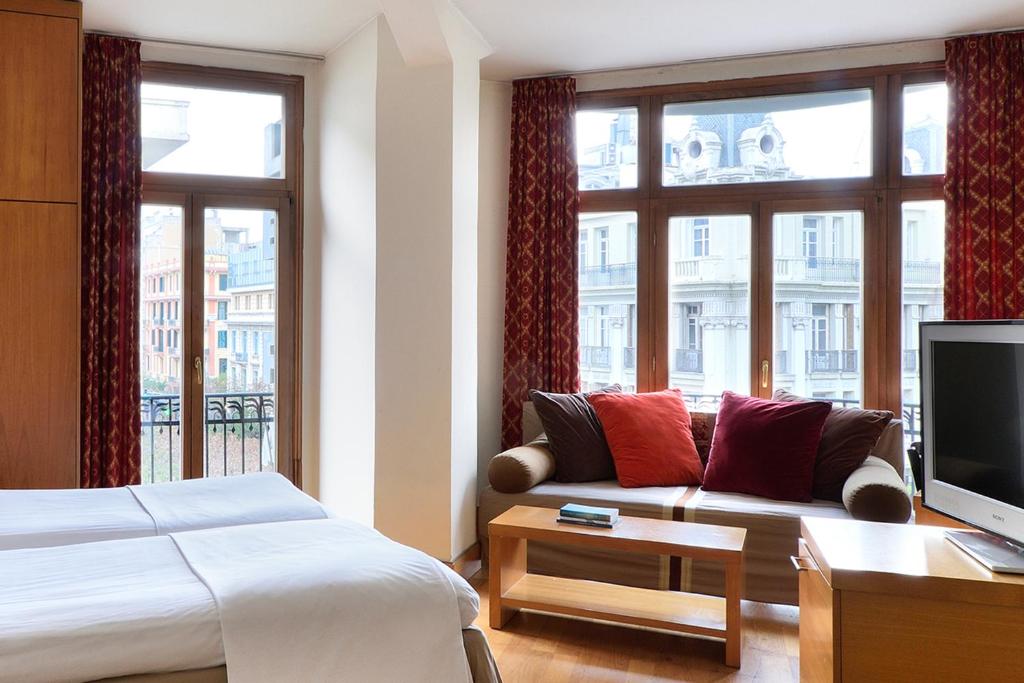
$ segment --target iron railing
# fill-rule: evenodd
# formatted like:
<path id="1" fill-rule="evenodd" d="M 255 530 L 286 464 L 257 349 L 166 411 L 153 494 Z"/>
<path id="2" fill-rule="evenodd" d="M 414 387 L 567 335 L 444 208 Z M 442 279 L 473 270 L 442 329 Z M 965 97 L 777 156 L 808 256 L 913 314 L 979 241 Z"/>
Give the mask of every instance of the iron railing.
<path id="1" fill-rule="evenodd" d="M 623 347 L 623 367 L 626 369 L 635 369 L 636 365 L 636 347 Z"/>
<path id="2" fill-rule="evenodd" d="M 810 374 L 829 372 L 858 372 L 858 352 L 854 350 L 808 350 L 806 354 L 806 372 Z"/>
<path id="3" fill-rule="evenodd" d="M 775 359 L 774 372 L 778 374 L 785 374 L 790 372 L 789 358 L 789 354 L 788 350 L 777 350 L 775 353 Z"/>
<path id="4" fill-rule="evenodd" d="M 275 442 L 276 430 L 273 392 L 228 392 L 205 394 L 204 399 L 205 410 L 204 449 L 204 476 L 218 476 L 276 469 Z M 141 397 L 142 449 L 142 473 L 144 483 L 181 479 L 182 440 L 180 396 L 176 394 L 147 394 Z"/>
<path id="5" fill-rule="evenodd" d="M 611 367 L 611 347 L 603 346 L 580 346 L 580 361 L 581 367 L 608 369 Z"/>
<path id="6" fill-rule="evenodd" d="M 676 372 L 699 373 L 703 373 L 703 352 L 699 349 L 675 349 L 673 370 Z"/>
<path id="7" fill-rule="evenodd" d="M 637 281 L 637 263 L 624 263 L 622 264 L 610 264 L 584 267 L 580 269 L 579 284 L 580 288 L 615 286 L 635 285 Z"/>
<path id="8" fill-rule="evenodd" d="M 905 372 L 916 372 L 918 369 L 918 349 L 904 349 L 903 354 L 902 367 Z"/>
<path id="9" fill-rule="evenodd" d="M 906 261 L 903 265 L 903 280 L 904 284 L 915 284 L 936 285 L 941 284 L 941 263 L 934 261 Z"/>

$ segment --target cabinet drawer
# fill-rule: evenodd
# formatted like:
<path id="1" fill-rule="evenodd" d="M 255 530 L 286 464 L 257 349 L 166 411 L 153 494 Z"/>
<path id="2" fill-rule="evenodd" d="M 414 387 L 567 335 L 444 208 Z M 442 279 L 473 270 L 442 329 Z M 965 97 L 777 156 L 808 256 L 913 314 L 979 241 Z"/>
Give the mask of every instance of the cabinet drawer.
<path id="1" fill-rule="evenodd" d="M 800 681 L 813 683 L 840 680 L 838 609 L 838 592 L 834 591 L 820 571 L 817 564 L 802 538 L 799 542 L 799 555 L 793 559 L 799 573 L 799 591 Z"/>

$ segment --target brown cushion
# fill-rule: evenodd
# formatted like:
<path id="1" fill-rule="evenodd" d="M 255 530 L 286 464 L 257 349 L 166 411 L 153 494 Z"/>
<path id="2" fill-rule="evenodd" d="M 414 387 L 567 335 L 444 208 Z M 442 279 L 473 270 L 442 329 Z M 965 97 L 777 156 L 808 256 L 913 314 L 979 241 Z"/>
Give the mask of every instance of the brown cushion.
<path id="1" fill-rule="evenodd" d="M 882 433 L 894 417 L 892 412 L 845 407 L 834 404 L 824 424 L 815 463 L 812 492 L 813 498 L 843 502 L 843 487 L 850 474 L 863 464 Z M 789 402 L 810 400 L 782 390 L 775 390 L 773 400 Z"/>
<path id="2" fill-rule="evenodd" d="M 714 434 L 714 430 L 717 414 L 704 412 L 691 412 L 691 431 L 698 454 L 703 466 L 707 465 Z"/>
<path id="3" fill-rule="evenodd" d="M 595 412 L 583 393 L 565 394 L 548 393 L 532 390 L 530 397 L 539 416 L 555 460 L 555 480 L 564 483 L 572 483 L 616 479 L 616 470 L 603 430 Z M 612 385 L 600 391 L 604 393 L 621 393 L 620 385 Z"/>
<path id="4" fill-rule="evenodd" d="M 843 488 L 843 502 L 848 511 L 855 519 L 867 521 L 899 523 L 905 523 L 911 516 L 912 502 L 902 478 L 887 462 L 874 456 L 869 456 L 862 465 L 849 476 Z"/>
<path id="5" fill-rule="evenodd" d="M 551 477 L 555 470 L 555 461 L 549 450 L 545 439 L 538 439 L 526 445 L 510 449 L 491 458 L 488 469 L 488 479 L 493 489 L 502 493 L 522 493 Z"/>

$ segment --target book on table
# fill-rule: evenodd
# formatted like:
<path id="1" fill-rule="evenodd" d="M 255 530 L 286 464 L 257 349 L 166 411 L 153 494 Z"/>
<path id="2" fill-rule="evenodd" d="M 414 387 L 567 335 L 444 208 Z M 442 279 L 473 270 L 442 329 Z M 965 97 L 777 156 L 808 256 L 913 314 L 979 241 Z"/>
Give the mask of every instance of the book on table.
<path id="1" fill-rule="evenodd" d="M 559 509 L 560 519 L 598 522 L 605 524 L 615 524 L 619 518 L 619 513 L 618 509 L 575 504 L 570 503 L 563 506 Z"/>
<path id="2" fill-rule="evenodd" d="M 579 518 L 558 516 L 555 520 L 559 523 L 576 525 L 590 527 L 609 529 L 613 528 L 618 523 L 618 519 L 614 522 L 608 522 Z"/>

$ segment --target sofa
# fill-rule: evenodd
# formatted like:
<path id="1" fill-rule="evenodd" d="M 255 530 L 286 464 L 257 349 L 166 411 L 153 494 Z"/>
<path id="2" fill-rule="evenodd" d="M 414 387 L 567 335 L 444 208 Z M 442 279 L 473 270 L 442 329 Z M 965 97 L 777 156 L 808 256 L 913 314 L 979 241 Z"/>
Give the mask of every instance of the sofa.
<path id="1" fill-rule="evenodd" d="M 529 402 L 523 410 L 523 445 L 495 456 L 489 471 L 490 484 L 479 495 L 478 532 L 485 565 L 488 551 L 487 523 L 516 504 L 557 509 L 568 502 L 618 508 L 622 515 L 742 527 L 746 529 L 744 599 L 798 605 L 798 576 L 789 558 L 797 554 L 801 516 L 904 522 L 910 518 L 911 502 L 903 483 L 903 423 L 894 419 L 887 426 L 864 464 L 849 477 L 843 491 L 844 503 L 816 500 L 810 503 L 779 501 L 749 495 L 705 491 L 697 486 L 623 488 L 615 480 L 584 483 L 560 483 L 548 478 L 553 471 L 553 460 L 535 410 Z M 530 542 L 528 550 L 528 571 L 535 573 L 592 580 L 649 588 L 680 590 L 713 595 L 724 595 L 724 573 L 716 563 L 606 551 L 582 547 Z M 703 464 L 707 462 L 715 425 L 715 414 L 691 412 L 693 437 Z M 497 491 L 498 471 L 511 463 L 534 478 L 518 486 L 499 485 Z"/>

